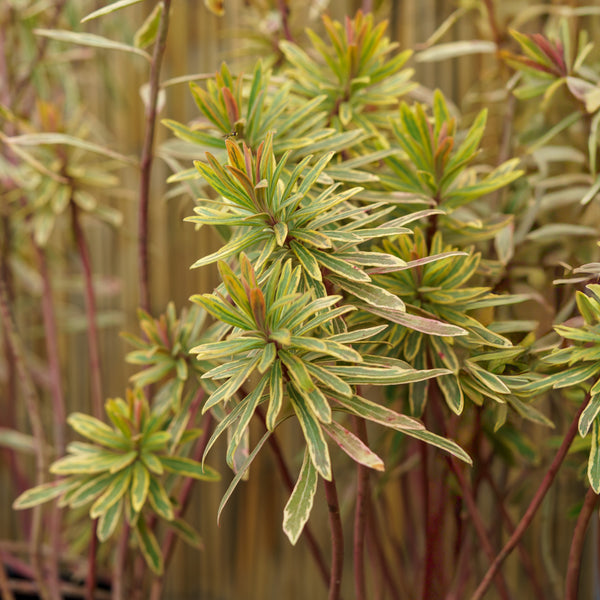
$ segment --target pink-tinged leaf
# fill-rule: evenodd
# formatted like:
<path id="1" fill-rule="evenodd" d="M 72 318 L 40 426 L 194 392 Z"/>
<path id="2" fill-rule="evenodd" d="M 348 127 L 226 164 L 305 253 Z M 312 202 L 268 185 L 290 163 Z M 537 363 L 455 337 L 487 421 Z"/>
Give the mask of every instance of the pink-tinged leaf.
<path id="1" fill-rule="evenodd" d="M 331 423 L 322 425 L 323 428 L 342 450 L 356 462 L 376 470 L 381 471 L 385 469 L 383 460 L 376 454 L 361 440 L 354 434 L 333 420 Z"/>
<path id="2" fill-rule="evenodd" d="M 310 458 L 309 451 L 305 449 L 303 464 L 297 481 L 284 510 L 283 529 L 292 544 L 296 543 L 310 515 L 312 508 L 318 481 L 318 473 Z"/>
<path id="3" fill-rule="evenodd" d="M 218 509 L 217 518 L 217 525 L 219 523 L 222 512 L 227 502 L 235 489 L 246 473 L 252 462 L 264 444 L 268 439 L 272 433 L 271 431 L 267 431 L 259 441 L 256 446 L 239 468 L 235 476 L 231 482 L 222 499 Z"/>
<path id="4" fill-rule="evenodd" d="M 365 305 L 363 308 L 367 311 L 404 326 L 426 334 L 442 336 L 460 336 L 468 334 L 463 328 L 429 318 L 398 311 Z"/>

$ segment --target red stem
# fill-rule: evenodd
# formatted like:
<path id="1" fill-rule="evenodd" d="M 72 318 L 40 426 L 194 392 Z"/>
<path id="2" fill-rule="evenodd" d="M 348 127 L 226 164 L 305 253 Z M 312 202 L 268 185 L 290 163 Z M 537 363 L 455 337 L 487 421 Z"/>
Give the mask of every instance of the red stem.
<path id="1" fill-rule="evenodd" d="M 73 231 L 81 261 L 84 278 L 87 325 L 88 329 L 87 333 L 91 383 L 92 413 L 96 418 L 101 419 L 103 414 L 103 398 L 99 338 L 97 324 L 97 313 L 90 254 L 81 223 L 80 210 L 73 200 L 71 203 Z"/>
<path id="2" fill-rule="evenodd" d="M 50 385 L 52 400 L 52 411 L 54 427 L 54 442 L 55 450 L 58 456 L 63 456 L 65 452 L 65 438 L 66 408 L 62 382 L 58 333 L 51 281 L 45 255 L 42 249 L 32 240 L 35 254 L 37 259 L 43 287 L 42 304 L 42 312 L 45 335 L 46 350 L 50 376 Z M 59 588 L 60 582 L 58 560 L 60 556 L 61 535 L 61 512 L 57 501 L 54 501 L 50 521 L 50 543 L 53 550 L 49 558 L 50 578 L 49 582 L 52 595 L 56 598 L 60 598 Z"/>
<path id="3" fill-rule="evenodd" d="M 472 596 L 470 600 L 481 600 L 492 580 L 506 558 L 516 546 L 530 524 L 552 483 L 577 433 L 579 417 L 589 402 L 589 393 L 577 411 L 566 433 L 562 443 L 532 500 L 525 513 L 507 542 L 490 566 L 484 577 Z"/>
<path id="4" fill-rule="evenodd" d="M 339 600 L 341 587 L 344 556 L 344 550 L 343 533 L 337 491 L 333 472 L 331 481 L 323 480 L 326 498 L 328 506 L 332 548 L 332 558 L 328 600 Z"/>
<path id="5" fill-rule="evenodd" d="M 97 519 L 92 521 L 91 528 L 91 535 L 88 554 L 88 568 L 85 583 L 85 592 L 86 600 L 94 600 L 94 594 L 96 586 L 96 562 L 97 546 L 98 542 L 97 537 Z"/>
<path id="6" fill-rule="evenodd" d="M 586 494 L 583 506 L 578 517 L 571 544 L 568 560 L 568 566 L 566 575 L 565 600 L 577 600 L 579 596 L 578 592 L 581 561 L 583 551 L 586 532 L 591 517 L 598 502 L 599 497 L 591 487 Z"/>
<path id="7" fill-rule="evenodd" d="M 522 565 L 527 574 L 528 581 L 531 583 L 535 597 L 540 599 L 545 595 L 537 573 L 535 569 L 530 555 L 522 544 L 518 544 L 518 549 Z M 515 527 L 514 523 L 507 510 L 505 505 L 505 501 L 500 492 L 496 483 L 488 469 L 486 469 L 484 476 L 491 488 L 495 498 L 496 504 L 499 508 L 507 530 L 509 534 L 513 534 Z"/>
<path id="8" fill-rule="evenodd" d="M 366 600 L 366 587 L 364 557 L 365 535 L 366 529 L 369 494 L 369 468 L 361 464 L 357 464 L 357 484 L 356 501 L 354 521 L 354 546 L 353 550 L 354 566 L 354 575 L 356 596 L 356 600 Z M 368 444 L 366 424 L 364 419 L 354 416 L 353 419 L 358 437 L 366 444 Z"/>
<path id="9" fill-rule="evenodd" d="M 146 125 L 141 157 L 140 167 L 139 212 L 138 216 L 139 254 L 138 258 L 139 266 L 140 306 L 149 313 L 150 308 L 149 283 L 148 226 L 150 187 L 150 181 L 152 169 L 154 140 L 157 115 L 158 96 L 160 88 L 159 82 L 162 60 L 166 46 L 166 42 L 169 24 L 169 16 L 171 0 L 163 0 L 163 9 L 158 28 L 157 39 L 154 46 L 150 69 L 149 92 L 148 103 L 146 109 Z"/>
<path id="10" fill-rule="evenodd" d="M 15 600 L 15 598 L 10 588 L 9 589 L 9 584 L 5 570 L 4 565 L 0 562 L 0 594 L 4 600 Z"/>
<path id="11" fill-rule="evenodd" d="M 367 512 L 368 526 L 366 532 L 367 541 L 369 548 L 369 556 L 373 564 L 377 565 L 383 576 L 383 582 L 388 590 L 393 600 L 400 600 L 401 596 L 400 591 L 400 586 L 396 585 L 386 558 L 384 550 L 382 545 L 379 526 L 376 512 L 372 503 L 371 496 L 368 499 L 368 508 Z"/>
<path id="12" fill-rule="evenodd" d="M 128 525 L 124 523 L 117 545 L 111 583 L 112 585 L 112 600 L 124 600 L 125 596 L 125 566 L 127 557 L 127 553 L 130 529 Z"/>
<path id="13" fill-rule="evenodd" d="M 47 466 L 44 448 L 46 444 L 46 438 L 39 409 L 37 393 L 26 366 L 25 354 L 21 339 L 18 333 L 11 314 L 5 281 L 0 277 L 0 318 L 2 322 L 5 336 L 15 360 L 15 364 L 21 385 L 26 409 L 28 413 L 34 440 L 34 451 L 36 459 L 36 485 L 44 482 Z M 41 547 L 43 534 L 41 520 L 41 506 L 37 505 L 32 511 L 31 531 L 29 541 L 29 551 L 39 593 L 43 599 L 49 598 L 49 590 L 44 575 L 42 566 Z"/>
<path id="14" fill-rule="evenodd" d="M 278 0 L 278 6 L 281 17 L 282 26 L 285 37 L 287 41 L 293 41 L 293 38 L 289 24 L 289 15 L 290 9 L 287 0 Z"/>
<path id="15" fill-rule="evenodd" d="M 330 580 L 330 572 L 314 535 L 308 523 L 307 523 L 302 532 L 301 537 L 305 538 L 317 567 L 320 574 L 325 584 L 328 585 Z M 285 461 L 281 447 L 278 442 L 277 438 L 274 434 L 268 437 L 268 442 L 273 454 L 279 470 L 280 474 L 287 489 L 291 493 L 294 488 L 294 482 L 289 469 Z M 258 406 L 257 414 L 261 420 L 266 430 L 266 420 L 263 411 Z"/>
<path id="16" fill-rule="evenodd" d="M 449 461 L 450 468 L 455 475 L 459 483 L 461 490 L 462 496 L 482 547 L 491 562 L 494 560 L 495 553 L 487 534 L 484 522 L 478 509 L 476 503 L 472 490 L 456 459 L 452 457 Z M 500 595 L 503 600 L 509 600 L 509 595 L 505 580 L 500 573 L 496 575 L 496 585 Z"/>

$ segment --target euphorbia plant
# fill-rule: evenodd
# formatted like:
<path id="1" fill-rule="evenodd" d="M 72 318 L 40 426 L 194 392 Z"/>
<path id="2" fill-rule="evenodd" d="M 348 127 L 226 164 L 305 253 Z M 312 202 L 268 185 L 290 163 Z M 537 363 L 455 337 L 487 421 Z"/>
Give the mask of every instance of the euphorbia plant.
<path id="1" fill-rule="evenodd" d="M 283 530 L 294 545 L 305 535 L 334 600 L 340 597 L 344 548 L 339 485 L 354 505 L 353 552 L 356 599 L 365 600 L 379 579 L 389 594 L 429 598 L 472 591 L 480 599 L 492 581 L 503 599 L 511 587 L 499 571 L 503 560 L 520 542 L 578 431 L 587 449 L 589 491 L 573 539 L 571 557 L 581 556 L 581 537 L 600 488 L 598 372 L 598 286 L 593 283 L 556 301 L 549 323 L 539 326 L 531 318 L 556 266 L 587 274 L 579 280 L 564 278 L 559 285 L 587 283 L 598 272 L 592 257 L 580 269 L 570 267 L 580 254 L 591 257 L 596 248 L 573 236 L 596 236 L 595 227 L 552 223 L 557 209 L 579 200 L 585 208 L 597 194 L 597 74 L 584 64 L 591 49 L 582 36 L 575 49 L 563 24 L 558 42 L 540 34 L 512 34 L 525 56 L 504 49 L 495 56 L 521 71 L 526 83 L 514 92 L 524 101 L 543 92 L 547 109 L 563 87 L 573 113 L 544 129 L 537 119 L 521 142 L 490 165 L 486 107 L 464 120 L 437 89 L 427 102 L 415 100 L 409 55 L 386 37 L 386 25 L 361 12 L 341 24 L 323 17 L 324 37 L 309 31 L 310 50 L 292 40 L 285 10 L 281 29 L 287 33 L 275 60 L 256 61 L 250 77 L 223 63 L 214 77 L 190 86 L 200 117 L 189 125 L 168 117 L 164 123 L 197 159 L 185 167 L 166 145 L 160 153 L 176 171 L 168 181 L 197 191 L 187 222 L 219 231 L 222 246 L 191 265 L 197 269 L 216 263 L 221 282 L 213 291 L 190 290 L 193 308 L 178 315 L 172 304 L 157 318 L 149 308 L 147 272 L 140 271 L 142 335 L 124 335 L 134 348 L 125 359 L 140 367 L 124 400 L 111 398 L 104 407 L 110 424 L 77 411 L 68 419 L 74 430 L 89 440 L 72 442 L 49 470 L 59 479 L 29 489 L 15 501 L 18 509 L 55 499 L 73 511 L 84 507 L 95 537 L 106 543 L 118 529 L 114 580 L 118 597 L 129 541 L 159 577 L 171 556 L 173 530 L 197 545 L 197 534 L 181 517 L 189 496 L 189 478 L 216 480 L 216 472 L 202 463 L 227 435 L 225 459 L 234 473 L 217 515 L 267 445 L 273 450 L 289 496 L 283 512 Z M 98 179 L 76 153 L 43 151 L 21 154 L 20 174 L 40 170 L 42 196 L 28 208 L 37 244 L 46 241 L 50 223 L 71 201 L 75 217 L 80 208 L 97 209 L 86 193 Z M 526 479 L 538 455 L 523 425 L 553 426 L 541 401 L 550 390 L 567 390 L 580 406 L 524 516 L 514 527 L 501 481 Z M 164 47 L 170 2 L 161 2 L 136 37 L 139 55 L 146 36 L 156 36 L 140 198 L 140 264 L 147 263 L 145 218 L 159 83 L 157 70 Z M 574 157 L 588 169 L 580 195 L 545 196 L 562 176 L 553 172 L 556 156 Z M 309 523 L 322 482 L 331 525 L 331 564 L 326 566 Z M 20 149 L 30 139 L 97 152 L 90 142 L 14 135 L 6 142 Z M 582 149 L 547 147 L 554 136 L 582 132 L 587 136 Z M 486 484 L 500 508 L 501 519 L 488 519 L 480 497 Z M 486 574 L 471 566 L 472 547 L 482 548 L 490 564 Z M 2 293 L 0 309 L 14 351 L 20 348 L 10 329 L 7 294 Z M 520 545 L 531 584 L 539 597 L 544 588 Z M 511 535 L 503 549 L 495 548 L 494 527 Z M 568 567 L 569 595 L 576 586 L 576 568 Z M 348 458 L 356 464 L 356 482 L 347 479 Z M 100 16 L 135 2 L 124 1 L 100 10 Z M 257 442 L 252 424 L 259 421 L 265 432 Z M 295 485 L 287 446 L 295 449 Z M 372 577 L 367 576 L 364 561 L 368 543 Z M 152 585 L 153 599 L 161 595 L 162 579 Z M 391 508 L 388 498 L 391 488 L 401 491 Z M 395 530 L 390 509 L 404 521 Z M 451 542 L 460 554 L 457 560 L 446 551 Z M 496 45 L 509 39 L 495 30 Z M 93 538 L 88 561 L 96 561 Z M 386 518 L 385 542 L 379 524 Z M 403 583 L 394 580 L 399 564 Z M 387 547 L 402 549 L 392 558 Z M 103 172 L 100 183 L 113 183 Z M 139 560 L 133 572 L 144 573 Z"/>

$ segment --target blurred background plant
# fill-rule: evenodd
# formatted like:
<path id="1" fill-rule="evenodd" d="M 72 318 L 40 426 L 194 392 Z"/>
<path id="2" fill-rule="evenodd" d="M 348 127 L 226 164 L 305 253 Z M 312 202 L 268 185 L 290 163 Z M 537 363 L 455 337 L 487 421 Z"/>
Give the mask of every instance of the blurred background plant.
<path id="1" fill-rule="evenodd" d="M 249 597 L 303 597 L 329 589 L 329 597 L 508 597 L 514 589 L 542 599 L 592 595 L 595 567 L 583 544 L 600 488 L 598 373 L 598 157 L 600 53 L 593 41 L 600 25 L 600 11 L 596 6 L 448 0 L 357 2 L 236 1 L 199 3 L 131 0 L 92 2 L 9 0 L 0 7 L 1 232 L 0 297 L 3 402 L 0 428 L 2 503 L 0 594 L 9 599 L 30 590 L 44 597 Z M 217 483 L 213 466 L 235 473 L 227 490 Z M 209 552 L 190 552 L 175 545 L 176 536 Z M 193 478 L 213 481 L 193 491 Z"/>

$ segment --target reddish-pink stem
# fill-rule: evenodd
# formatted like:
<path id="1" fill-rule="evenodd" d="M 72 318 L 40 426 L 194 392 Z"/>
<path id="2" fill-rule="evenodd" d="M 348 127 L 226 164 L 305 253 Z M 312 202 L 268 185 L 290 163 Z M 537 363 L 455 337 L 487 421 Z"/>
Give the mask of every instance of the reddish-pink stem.
<path id="1" fill-rule="evenodd" d="M 150 307 L 150 298 L 149 293 L 150 281 L 148 247 L 148 223 L 150 192 L 150 184 L 152 168 L 156 120 L 158 115 L 158 95 L 161 87 L 159 83 L 162 59 L 165 51 L 169 22 L 171 0 L 163 0 L 163 9 L 158 28 L 157 38 L 154 46 L 150 69 L 149 92 L 146 110 L 146 124 L 140 164 L 139 212 L 138 218 L 139 252 L 138 258 L 139 266 L 140 306 L 149 313 Z"/>
<path id="2" fill-rule="evenodd" d="M 573 536 L 569 553 L 566 577 L 565 596 L 565 600 L 577 600 L 579 597 L 579 578 L 586 531 L 591 517 L 598 502 L 599 497 L 592 488 L 589 488 L 586 494 L 582 508 L 578 517 Z"/>
<path id="3" fill-rule="evenodd" d="M 476 503 L 472 490 L 456 459 L 452 457 L 449 461 L 450 468 L 455 475 L 459 483 L 461 489 L 462 497 L 467 507 L 468 512 L 482 547 L 489 559 L 493 561 L 495 553 L 487 534 L 484 522 L 478 509 Z M 505 580 L 500 573 L 496 575 L 496 585 L 500 595 L 503 600 L 509 600 L 509 595 Z"/>
<path id="4" fill-rule="evenodd" d="M 331 569 L 328 600 L 339 600 L 342 580 L 344 556 L 344 551 L 343 532 L 338 499 L 337 490 L 333 473 L 331 481 L 323 480 L 325 492 L 329 513 L 329 519 L 331 536 L 332 554 Z"/>
<path id="5" fill-rule="evenodd" d="M 306 540 L 316 565 L 325 585 L 328 585 L 330 580 L 330 572 L 326 564 L 320 548 L 309 524 L 307 523 L 304 528 L 301 535 Z M 267 439 L 278 467 L 281 477 L 290 494 L 294 488 L 294 481 L 285 460 L 281 447 L 275 434 L 273 434 Z M 257 413 L 266 430 L 266 420 L 262 410 L 258 406 Z"/>
<path id="6" fill-rule="evenodd" d="M 81 223 L 80 211 L 75 202 L 71 202 L 72 220 L 73 231 L 81 261 L 84 278 L 87 327 L 87 333 L 91 383 L 92 413 L 96 418 L 101 419 L 103 414 L 103 399 L 99 340 L 97 324 L 97 313 L 90 254 Z"/>
<path id="7" fill-rule="evenodd" d="M 356 600 L 367 600 L 366 589 L 364 557 L 365 534 L 366 530 L 369 489 L 369 468 L 363 465 L 357 463 L 357 482 L 356 503 L 354 521 L 354 546 L 353 551 L 354 565 L 354 573 Z M 367 445 L 367 431 L 364 419 L 357 417 L 353 417 L 357 436 Z"/>
<path id="8" fill-rule="evenodd" d="M 97 519 L 92 521 L 91 528 L 91 534 L 88 555 L 88 563 L 85 584 L 85 588 L 86 600 L 94 600 L 94 594 L 96 586 L 96 562 L 97 546 L 98 542 L 97 537 Z"/>
<path id="9" fill-rule="evenodd" d="M 533 519 L 546 494 L 551 486 L 558 471 L 577 433 L 579 417 L 589 402 L 589 394 L 577 411 L 553 460 L 540 485 L 522 518 L 511 536 L 492 563 L 470 600 L 481 600 L 492 580 L 506 558 L 516 546 Z"/>

